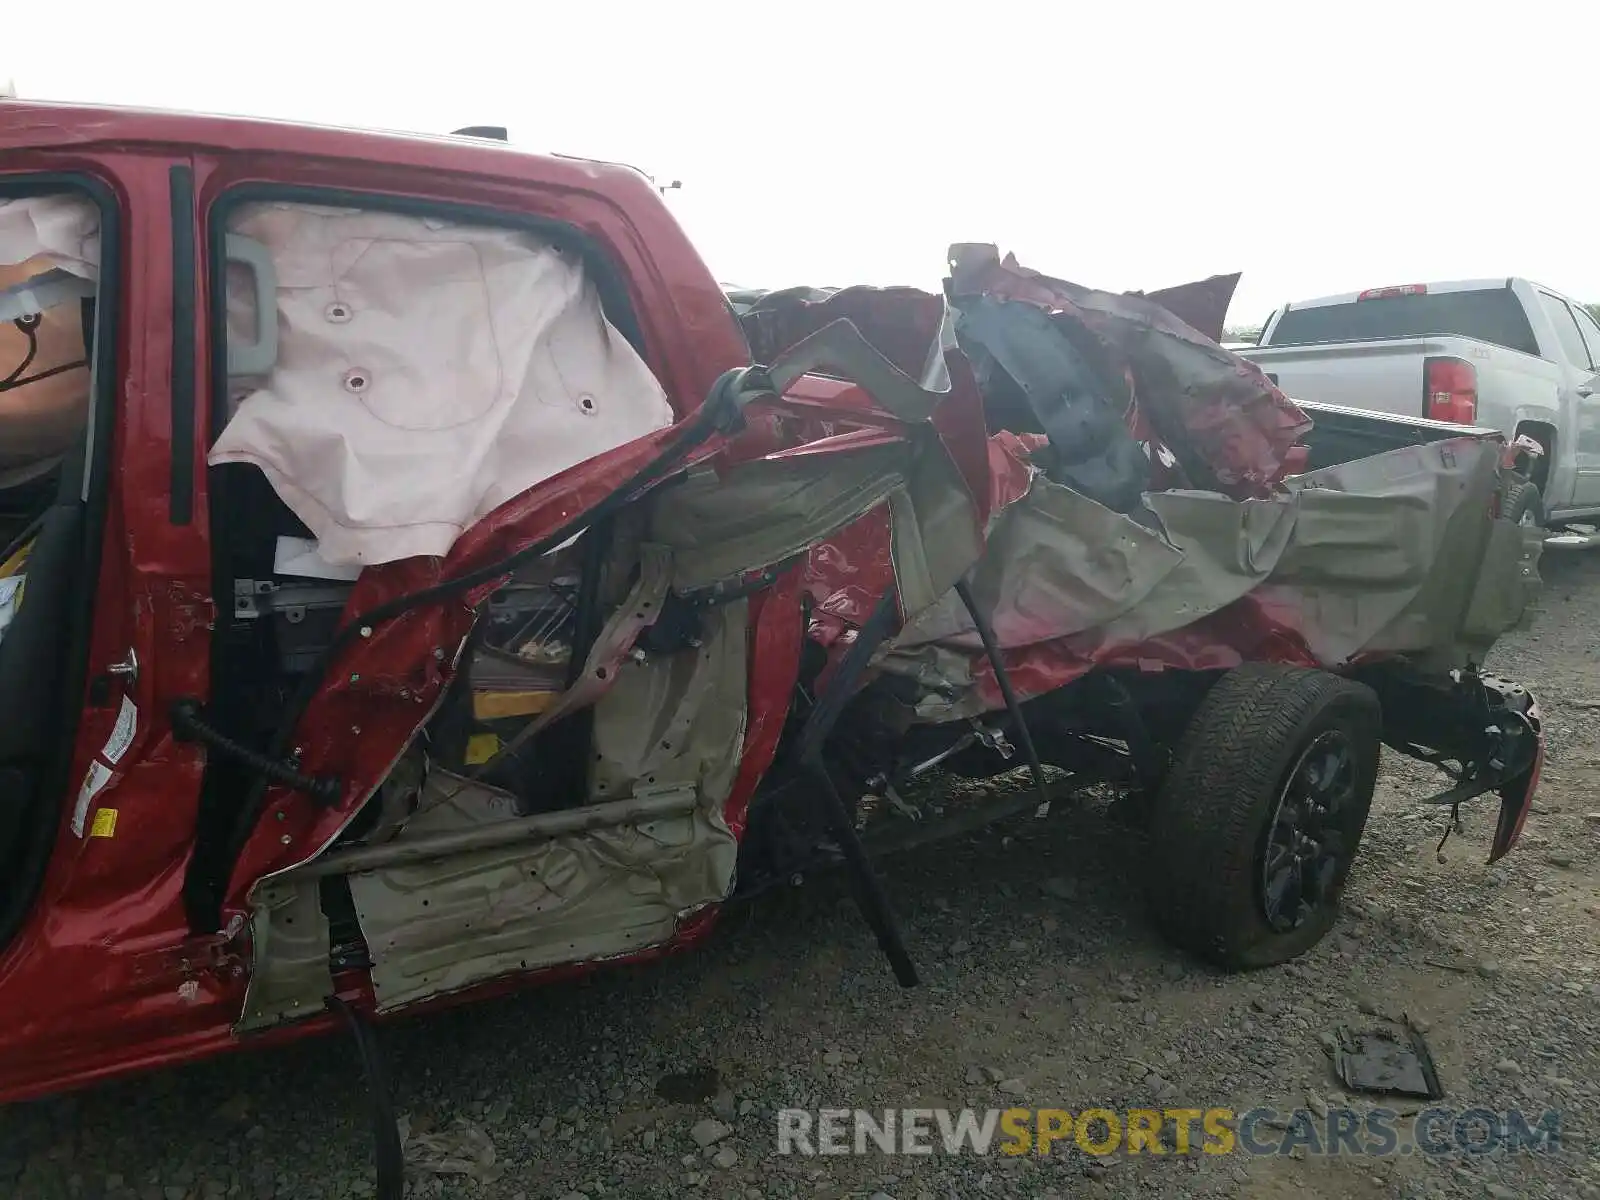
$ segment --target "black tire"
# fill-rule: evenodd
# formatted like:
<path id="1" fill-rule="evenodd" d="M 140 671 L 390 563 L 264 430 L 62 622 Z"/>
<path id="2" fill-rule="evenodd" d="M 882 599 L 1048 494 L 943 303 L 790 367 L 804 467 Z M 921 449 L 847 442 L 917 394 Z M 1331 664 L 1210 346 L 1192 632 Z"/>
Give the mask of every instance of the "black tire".
<path id="1" fill-rule="evenodd" d="M 1317 943 L 1335 923 L 1340 898 L 1367 819 L 1377 772 L 1381 726 L 1378 698 L 1370 688 L 1322 671 L 1256 662 L 1232 670 L 1211 689 L 1195 713 L 1151 811 L 1152 868 L 1149 885 L 1153 919 L 1175 945 L 1232 971 L 1290 961 Z M 1314 795 L 1319 770 L 1328 776 L 1341 799 L 1327 801 L 1328 818 L 1313 800 L 1304 803 L 1327 824 L 1306 845 L 1323 847 L 1306 872 L 1281 843 L 1293 835 L 1295 805 Z M 1291 779 L 1297 783 L 1294 804 L 1283 804 Z M 1295 896 L 1293 916 L 1284 913 L 1286 894 Z M 1286 868 L 1295 885 L 1282 885 Z"/>
<path id="2" fill-rule="evenodd" d="M 1540 490 L 1536 484 L 1524 478 L 1514 476 L 1507 479 L 1500 492 L 1499 513 L 1501 518 L 1520 524 L 1528 524 L 1542 528 L 1545 523 L 1545 513 Z"/>

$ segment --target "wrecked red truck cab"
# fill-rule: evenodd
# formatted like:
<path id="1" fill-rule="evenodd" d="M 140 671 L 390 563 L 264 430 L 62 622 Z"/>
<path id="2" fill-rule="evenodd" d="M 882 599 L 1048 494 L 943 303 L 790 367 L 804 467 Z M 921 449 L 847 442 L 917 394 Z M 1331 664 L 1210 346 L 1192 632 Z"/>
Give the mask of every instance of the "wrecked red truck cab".
<path id="1" fill-rule="evenodd" d="M 1105 294 L 1030 272 L 985 246 L 953 246 L 944 295 L 892 288 L 724 292 L 642 175 L 622 167 L 522 153 L 468 138 L 407 137 L 197 116 L 0 103 L 0 264 L 24 275 L 0 296 L 23 365 L 0 362 L 0 422 L 44 379 L 81 378 L 82 427 L 0 495 L 8 549 L 0 566 L 0 1014 L 0 1101 L 388 1014 L 465 1001 L 532 980 L 682 948 L 707 933 L 723 900 L 840 866 L 901 982 L 916 972 L 872 863 L 877 853 L 1007 820 L 1070 819 L 1075 790 L 1111 782 L 1151 839 L 1150 913 L 1180 947 L 1234 969 L 1283 961 L 1313 945 L 1334 922 L 1385 745 L 1444 768 L 1443 806 L 1498 796 L 1494 859 L 1521 833 L 1543 755 L 1537 707 L 1524 689 L 1481 673 L 1484 652 L 1523 615 L 1539 550 L 1495 505 L 1513 483 L 1498 434 L 1297 405 L 1216 342 L 1232 279 L 1146 296 Z M 1026 767 L 1034 786 L 947 811 L 920 790 L 936 773 L 992 776 Z M 70 324 L 82 359 L 44 362 L 39 346 Z"/>

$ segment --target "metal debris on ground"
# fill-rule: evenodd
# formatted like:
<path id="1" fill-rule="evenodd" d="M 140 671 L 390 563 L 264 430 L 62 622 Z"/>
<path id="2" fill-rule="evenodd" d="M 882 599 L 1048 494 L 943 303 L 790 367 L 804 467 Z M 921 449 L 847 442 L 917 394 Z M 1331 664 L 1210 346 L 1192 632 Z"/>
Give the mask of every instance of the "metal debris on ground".
<path id="1" fill-rule="evenodd" d="M 1335 1073 L 1350 1090 L 1379 1094 L 1402 1095 L 1431 1100 L 1443 1099 L 1444 1094 L 1431 1053 L 1421 1033 L 1408 1019 L 1401 1028 L 1391 1027 L 1354 1032 L 1348 1027 L 1340 1027 L 1332 1054 Z"/>
<path id="2" fill-rule="evenodd" d="M 399 1123 L 407 1167 L 418 1172 L 439 1175 L 465 1175 L 483 1182 L 497 1181 L 504 1172 L 504 1165 L 498 1164 L 494 1142 L 482 1128 L 464 1119 L 458 1119 L 447 1128 L 430 1132 L 411 1133 L 411 1119 L 402 1116 Z"/>

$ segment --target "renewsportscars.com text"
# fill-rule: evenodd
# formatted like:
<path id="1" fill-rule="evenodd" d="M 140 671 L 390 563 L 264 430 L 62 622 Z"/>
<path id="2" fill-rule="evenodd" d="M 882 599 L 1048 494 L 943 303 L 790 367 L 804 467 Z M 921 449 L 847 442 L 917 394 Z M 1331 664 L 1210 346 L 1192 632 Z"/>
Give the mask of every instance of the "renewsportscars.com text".
<path id="1" fill-rule="evenodd" d="M 1431 1156 L 1486 1154 L 1492 1152 L 1553 1152 L 1561 1149 L 1561 1121 L 1559 1112 L 1434 1107 L 1405 1113 L 1389 1108 L 1356 1109 L 1330 1106 L 1327 1110 L 1255 1108 L 1240 1111 L 1227 1108 L 1098 1108 L 922 1109 L 781 1109 L 777 1114 L 777 1151 L 785 1155 L 946 1154 L 1044 1155 L 1071 1148 L 1093 1155 L 1136 1154 L 1276 1155 Z"/>

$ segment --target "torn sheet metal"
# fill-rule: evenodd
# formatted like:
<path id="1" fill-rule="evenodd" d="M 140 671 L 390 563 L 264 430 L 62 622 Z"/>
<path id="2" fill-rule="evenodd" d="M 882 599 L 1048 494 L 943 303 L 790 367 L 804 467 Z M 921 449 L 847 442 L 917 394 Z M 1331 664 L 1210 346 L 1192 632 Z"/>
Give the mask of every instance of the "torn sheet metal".
<path id="1" fill-rule="evenodd" d="M 843 289 L 793 288 L 777 291 L 736 290 L 729 293 L 729 301 L 740 321 L 756 362 L 773 362 L 797 344 L 836 320 L 848 320 L 874 349 L 908 377 L 926 380 L 931 347 L 937 346 L 946 311 L 942 296 L 913 288 L 856 286 Z"/>
<path id="2" fill-rule="evenodd" d="M 1463 619 L 1460 642 L 1480 662 L 1499 636 L 1525 625 L 1533 600 L 1541 585 L 1538 567 L 1542 555 L 1545 531 L 1538 527 L 1496 519 L 1491 528 L 1488 546 Z"/>
<path id="3" fill-rule="evenodd" d="M 626 665 L 612 691 L 595 707 L 596 767 L 592 777 L 589 817 L 618 812 L 615 824 L 593 820 L 580 832 L 357 874 L 349 883 L 373 962 L 372 979 L 380 1009 L 387 1010 L 512 972 L 633 952 L 668 940 L 682 915 L 726 897 L 733 884 L 736 841 L 721 816 L 743 744 L 747 647 L 745 605 L 737 603 L 712 610 L 703 647 Z M 630 815 L 626 797 L 676 802 L 646 818 Z M 404 831 L 385 850 L 404 847 Z"/>
<path id="4" fill-rule="evenodd" d="M 1112 386 L 1120 377 L 1131 383 L 1132 406 L 1183 467 L 1193 485 L 1238 497 L 1266 495 L 1291 466 L 1293 447 L 1311 427 L 1311 421 L 1251 363 L 1223 349 L 1150 297 L 1101 292 L 1027 270 L 1010 255 L 1003 260 L 993 245 L 962 244 L 950 248 L 951 274 L 946 286 L 952 304 L 962 311 L 988 309 L 997 323 L 1007 320 L 1031 327 L 1039 324 L 1036 315 L 1000 311 L 1022 305 L 1045 313 L 1078 359 L 1093 368 L 1102 386 Z M 1031 374 L 1046 367 L 1041 361 L 1022 369 Z"/>
<path id="5" fill-rule="evenodd" d="M 321 909 L 320 890 L 314 878 L 300 879 L 284 877 L 265 884 L 255 893 L 250 925 L 252 964 L 244 1006 L 235 1030 L 245 1032 L 312 1017 L 323 1011 L 324 998 L 335 993 L 330 966 L 330 934 L 328 922 Z"/>
<path id="6" fill-rule="evenodd" d="M 623 663 L 643 631 L 655 623 L 662 611 L 673 569 L 673 556 L 666 547 L 649 543 L 639 546 L 639 573 L 630 591 L 599 631 L 585 661 L 583 670 L 572 683 L 504 748 L 503 753 L 530 739 L 568 714 L 593 705 L 619 682 Z"/>
<path id="7" fill-rule="evenodd" d="M 1134 508 L 1149 484 L 1150 462 L 1126 421 L 1132 400 L 1123 378 L 1101 369 L 1105 356 L 1086 354 L 1043 308 L 980 295 L 953 299 L 960 311 L 955 333 L 974 369 L 992 422 L 1010 429 L 1036 429 L 1047 437 L 1049 452 L 1037 457 L 1052 479 L 1119 513 Z"/>
<path id="8" fill-rule="evenodd" d="M 253 898 L 252 927 L 256 949 L 242 1030 L 260 1029 L 315 1012 L 327 993 L 328 926 L 318 903 L 320 878 L 345 874 L 371 960 L 373 990 L 384 1012 L 516 972 L 631 953 L 669 940 L 684 915 L 726 897 L 733 885 L 737 844 L 722 815 L 743 751 L 747 706 L 748 604 L 739 600 L 707 612 L 702 646 L 622 664 L 613 685 L 595 706 L 595 756 L 587 806 L 518 817 L 516 796 L 436 770 L 423 783 L 414 816 L 382 844 L 340 848 L 263 884 Z"/>
<path id="9" fill-rule="evenodd" d="M 958 348 L 954 329 L 955 314 L 939 295 L 907 287 L 880 288 L 860 286 L 840 290 L 795 288 L 780 292 L 732 291 L 728 301 L 742 323 L 755 362 L 795 363 L 803 344 L 850 339 L 861 344 L 831 355 L 832 362 L 815 361 L 806 368 L 850 380 L 863 390 L 866 401 L 906 418 L 908 402 L 879 394 L 887 382 L 896 394 L 912 382 L 931 404 L 928 418 L 964 479 L 976 505 L 980 522 L 987 518 L 988 473 L 983 405 L 972 370 Z M 804 443 L 840 431 L 827 423 L 788 419 L 783 423 L 790 440 L 782 444 Z M 871 359 L 883 359 L 864 372 L 855 365 Z"/>
<path id="10" fill-rule="evenodd" d="M 579 833 L 451 855 L 426 862 L 377 868 L 349 879 L 357 916 L 373 957 L 372 985 L 381 1012 L 520 971 L 617 956 L 664 942 L 675 932 L 680 915 L 725 897 L 731 887 L 735 842 L 715 814 L 696 806 L 689 790 L 679 811 L 607 826 L 594 824 Z"/>
<path id="11" fill-rule="evenodd" d="M 1425 653 L 1439 650 L 1454 660 L 1472 593 L 1461 584 L 1479 576 L 1493 522 L 1485 519 L 1498 484 L 1498 442 L 1464 437 L 1386 452 L 1298 477 L 1289 483 L 1297 511 L 1295 533 L 1262 592 L 1299 606 L 1301 629 L 1318 660 L 1331 665 L 1346 662 L 1358 653 Z"/>
<path id="12" fill-rule="evenodd" d="M 661 495 L 653 510 L 652 537 L 674 550 L 673 588 L 686 594 L 739 580 L 748 573 L 789 561 L 887 499 L 891 492 L 907 484 L 911 453 L 904 444 L 886 443 L 834 455 L 764 459 L 731 467 L 719 474 L 711 469 L 698 473 Z"/>
<path id="13" fill-rule="evenodd" d="M 638 354 L 607 319 L 578 255 L 521 232 L 398 214 L 290 204 L 253 205 L 230 222 L 229 233 L 265 247 L 248 288 L 230 287 L 230 343 L 271 346 L 266 323 L 276 330 L 276 352 L 211 449 L 209 463 L 252 462 L 317 538 L 320 556 L 330 564 L 370 564 L 446 553 L 465 529 L 506 501 L 575 465 L 670 425 L 675 417 L 662 389 Z M 268 312 L 251 299 L 259 293 L 276 301 Z"/>
<path id="14" fill-rule="evenodd" d="M 847 380 L 865 390 L 874 405 L 903 422 L 916 423 L 929 421 L 948 393 L 948 381 L 939 369 L 938 343 L 931 343 L 922 374 L 908 374 L 873 346 L 849 319 L 834 320 L 787 349 L 773 361 L 768 370 L 776 393 L 785 393 L 805 374 L 823 374 Z"/>
<path id="15" fill-rule="evenodd" d="M 675 550 L 674 590 L 698 592 L 805 555 L 828 554 L 828 539 L 885 503 L 891 512 L 890 545 L 903 611 L 916 612 L 935 603 L 979 557 L 984 542 L 969 492 L 937 436 L 852 447 L 842 440 L 838 453 L 772 457 L 735 465 L 719 475 L 708 471 L 662 494 L 655 506 L 652 536 Z"/>
<path id="16" fill-rule="evenodd" d="M 802 572 L 803 589 L 811 602 L 807 637 L 825 648 L 834 646 L 848 631 L 852 633 L 869 619 L 879 599 L 894 587 L 894 567 L 890 550 L 890 513 L 886 504 L 867 513 L 825 541 L 812 548 L 805 561 Z"/>
<path id="17" fill-rule="evenodd" d="M 719 806 L 730 792 L 741 754 L 746 728 L 745 674 L 748 661 L 748 601 L 735 600 L 707 611 L 702 646 L 623 664 L 617 685 L 596 708 L 590 796 L 598 801 L 620 796 L 689 787 Z"/>
<path id="18" fill-rule="evenodd" d="M 943 320 L 926 294 L 900 289 L 798 290 L 734 297 L 747 331 L 776 353 L 786 337 L 811 337 L 844 312 L 890 344 L 902 371 L 949 354 L 952 334 L 976 367 L 992 432 L 986 439 L 983 554 L 966 576 L 993 619 L 1009 672 L 1023 695 L 1039 695 L 1101 664 L 1224 668 L 1260 654 L 1309 665 L 1340 666 L 1363 655 L 1405 653 L 1422 662 L 1453 662 L 1513 624 L 1526 603 L 1531 573 L 1520 540 L 1482 520 L 1496 481 L 1495 443 L 1480 437 L 1448 438 L 1302 474 L 1310 421 L 1250 364 L 1214 344 L 1237 275 L 1144 295 L 1113 296 L 1031 272 L 989 246 L 953 246 Z M 903 606 L 907 623 L 879 657 L 882 668 L 922 681 L 924 721 L 970 716 L 999 707 L 1000 697 L 965 608 L 950 592 Z M 809 551 L 804 579 L 814 601 L 812 638 L 831 647 L 863 616 L 883 578 L 870 531 L 884 516 L 869 510 Z M 750 500 L 764 512 L 783 509 L 751 490 Z M 719 521 L 710 520 L 705 535 L 720 541 Z M 919 354 L 915 337 L 940 339 Z M 1459 586 L 1463 577 L 1480 580 L 1476 593 Z M 760 522 L 742 516 L 757 541 Z"/>
<path id="19" fill-rule="evenodd" d="M 1051 690 L 1099 665 L 1229 666 L 1267 650 L 1277 659 L 1333 667 L 1374 652 L 1453 662 L 1515 623 L 1529 594 L 1522 567 L 1509 560 L 1524 549 L 1521 539 L 1483 519 L 1496 485 L 1497 441 L 1465 437 L 1396 451 L 1296 478 L 1268 500 L 1235 500 L 1214 492 L 1149 493 L 1142 521 L 1118 514 L 1043 478 L 996 518 L 984 556 L 969 576 L 988 601 L 1014 684 L 1025 697 Z M 917 710 L 922 720 L 955 720 L 999 708 L 1001 700 L 971 627 L 955 598 L 949 597 L 908 623 L 881 661 L 884 669 L 917 679 L 929 690 Z M 1481 599 L 1460 583 L 1490 573 L 1519 581 L 1516 588 L 1489 582 Z"/>
<path id="20" fill-rule="evenodd" d="M 1445 1094 L 1429 1049 L 1421 1033 L 1408 1020 L 1403 1030 L 1384 1029 L 1356 1032 L 1347 1027 L 1339 1028 L 1334 1055 L 1334 1070 L 1341 1081 L 1349 1090 L 1384 1095 L 1398 1095 L 1433 1101 L 1441 1100 Z"/>
<path id="21" fill-rule="evenodd" d="M 1159 305 L 1179 320 L 1214 342 L 1221 343 L 1225 335 L 1225 322 L 1241 273 L 1216 275 L 1207 279 L 1145 293 L 1146 298 Z"/>
<path id="22" fill-rule="evenodd" d="M 968 577 L 972 592 L 990 618 L 1001 647 L 1016 648 L 1073 634 L 1103 623 L 1137 605 L 1184 557 L 1182 552 L 1159 534 L 1071 489 L 1039 475 L 1021 501 L 1001 511 L 991 528 L 984 554 Z M 936 642 L 978 654 L 983 648 L 965 606 L 953 590 L 908 623 L 893 642 L 898 651 Z"/>

